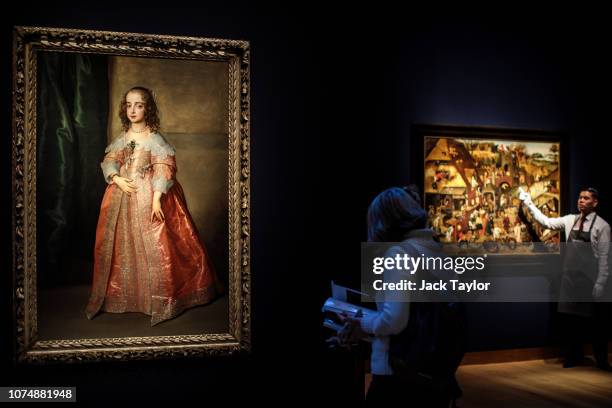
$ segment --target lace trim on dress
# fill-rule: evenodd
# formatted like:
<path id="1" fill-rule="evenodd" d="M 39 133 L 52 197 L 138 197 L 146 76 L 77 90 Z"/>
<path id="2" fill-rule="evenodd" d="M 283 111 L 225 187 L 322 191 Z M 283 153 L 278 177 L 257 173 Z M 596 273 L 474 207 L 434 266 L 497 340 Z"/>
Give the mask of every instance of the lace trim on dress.
<path id="1" fill-rule="evenodd" d="M 136 142 L 138 149 L 150 151 L 152 155 L 158 156 L 160 159 L 164 159 L 169 155 L 174 156 L 176 152 L 175 148 L 169 143 L 166 140 L 160 133 L 152 133 L 151 136 L 143 141 Z M 113 152 L 127 148 L 129 141 L 122 136 L 120 136 L 113 141 L 105 150 L 105 153 Z"/>

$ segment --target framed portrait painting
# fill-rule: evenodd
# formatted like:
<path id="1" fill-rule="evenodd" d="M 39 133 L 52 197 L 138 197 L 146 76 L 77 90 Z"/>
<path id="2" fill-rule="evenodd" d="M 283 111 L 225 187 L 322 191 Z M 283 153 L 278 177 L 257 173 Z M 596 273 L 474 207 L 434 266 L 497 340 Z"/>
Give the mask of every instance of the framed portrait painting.
<path id="1" fill-rule="evenodd" d="M 62 362 L 189 357 L 230 354 L 250 350 L 250 50 L 248 41 L 35 27 L 15 27 L 13 41 L 13 130 L 12 141 L 14 354 L 16 363 Z"/>

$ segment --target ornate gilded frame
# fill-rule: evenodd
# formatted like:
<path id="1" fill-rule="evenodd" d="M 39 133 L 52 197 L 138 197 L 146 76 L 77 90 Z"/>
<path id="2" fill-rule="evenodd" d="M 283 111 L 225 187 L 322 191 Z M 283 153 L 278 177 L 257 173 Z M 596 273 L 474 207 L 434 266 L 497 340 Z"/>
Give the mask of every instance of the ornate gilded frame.
<path id="1" fill-rule="evenodd" d="M 15 27 L 13 42 L 12 221 L 14 347 L 16 363 L 76 362 L 127 359 L 183 358 L 211 355 L 227 355 L 250 350 L 251 340 L 250 208 L 250 50 L 248 41 L 82 30 L 33 27 Z M 228 124 L 229 146 L 228 172 L 229 190 L 229 241 L 229 332 L 206 334 L 174 336 L 108 338 L 42 341 L 38 339 L 37 318 L 36 189 L 36 139 L 37 51 L 51 51 L 225 61 L 229 66 L 229 110 Z"/>

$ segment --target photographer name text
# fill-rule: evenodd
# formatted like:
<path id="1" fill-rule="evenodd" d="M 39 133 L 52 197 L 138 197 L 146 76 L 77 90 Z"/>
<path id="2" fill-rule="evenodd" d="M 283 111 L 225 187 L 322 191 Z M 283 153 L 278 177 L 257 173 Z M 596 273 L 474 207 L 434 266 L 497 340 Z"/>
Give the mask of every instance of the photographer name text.
<path id="1" fill-rule="evenodd" d="M 437 282 L 432 282 L 424 281 L 418 282 L 406 280 L 402 280 L 398 282 L 385 282 L 382 280 L 375 280 L 373 283 L 374 290 L 379 291 L 422 291 L 426 292 L 437 291 L 448 291 L 448 290 L 468 293 L 474 291 L 488 291 L 492 282 L 478 282 L 477 280 L 473 280 L 470 282 L 464 282 L 453 279 L 446 281 L 440 280 Z"/>

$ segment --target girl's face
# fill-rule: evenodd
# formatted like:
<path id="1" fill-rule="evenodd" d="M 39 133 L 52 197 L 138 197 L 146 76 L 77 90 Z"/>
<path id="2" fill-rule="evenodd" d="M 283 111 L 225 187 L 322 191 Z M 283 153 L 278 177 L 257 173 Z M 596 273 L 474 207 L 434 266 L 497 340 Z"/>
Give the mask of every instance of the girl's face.
<path id="1" fill-rule="evenodd" d="M 143 123 L 145 116 L 145 101 L 143 95 L 139 92 L 133 91 L 126 94 L 126 112 L 127 116 L 132 124 L 137 123 Z"/>

